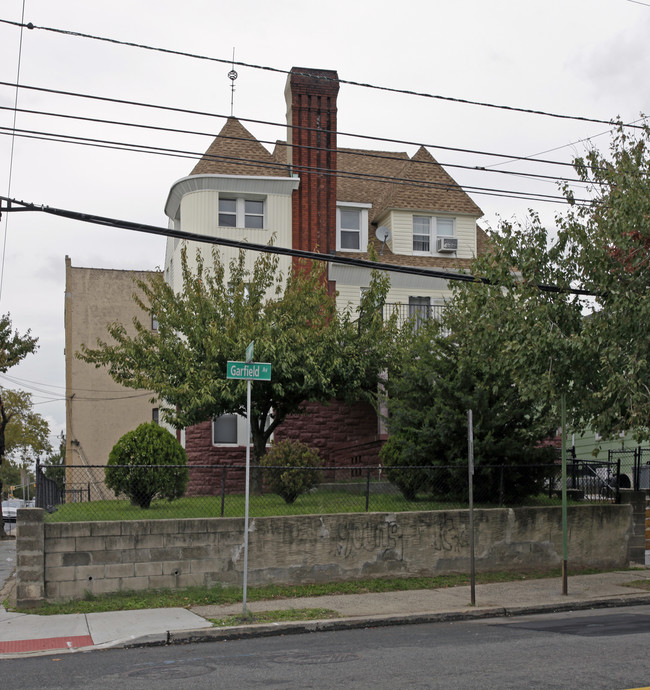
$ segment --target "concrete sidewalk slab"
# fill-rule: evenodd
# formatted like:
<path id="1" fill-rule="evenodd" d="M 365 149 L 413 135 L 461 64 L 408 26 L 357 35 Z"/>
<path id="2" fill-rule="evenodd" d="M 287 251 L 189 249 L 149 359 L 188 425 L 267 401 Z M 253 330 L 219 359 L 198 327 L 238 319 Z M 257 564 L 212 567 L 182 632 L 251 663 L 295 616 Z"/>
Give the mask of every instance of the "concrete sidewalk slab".
<path id="1" fill-rule="evenodd" d="M 192 630 L 212 627 L 211 623 L 198 615 L 182 608 L 170 608 L 127 611 L 118 611 L 86 614 L 87 623 L 94 646 L 111 646 L 121 644 L 128 644 L 146 637 L 152 642 L 158 639 L 162 642 L 166 642 L 168 630 Z"/>

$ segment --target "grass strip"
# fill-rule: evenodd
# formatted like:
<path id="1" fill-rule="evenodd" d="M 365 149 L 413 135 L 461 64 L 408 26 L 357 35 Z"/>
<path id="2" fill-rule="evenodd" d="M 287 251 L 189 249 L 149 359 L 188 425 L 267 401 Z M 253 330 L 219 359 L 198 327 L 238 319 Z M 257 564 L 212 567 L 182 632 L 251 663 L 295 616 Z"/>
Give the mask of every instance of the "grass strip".
<path id="1" fill-rule="evenodd" d="M 50 522 L 107 521 L 132 520 L 175 519 L 221 517 L 221 496 L 182 497 L 174 501 L 154 500 L 147 510 L 133 505 L 127 500 L 110 500 L 69 503 L 58 506 L 55 512 L 45 514 L 45 521 Z M 366 512 L 366 499 L 364 493 L 356 494 L 343 491 L 328 491 L 310 493 L 299 496 L 294 503 L 288 504 L 280 497 L 274 494 L 250 495 L 250 517 L 302 515 L 311 514 L 315 515 Z M 368 508 L 370 512 L 395 512 L 466 509 L 467 505 L 463 503 L 438 500 L 424 496 L 409 501 L 400 494 L 370 493 Z M 230 494 L 225 497 L 223 517 L 244 517 L 245 495 Z M 560 499 L 541 495 L 525 499 L 525 506 L 546 506 L 561 505 Z M 475 508 L 499 508 L 497 503 L 477 502 Z M 586 502 L 571 501 L 572 505 Z"/>
<path id="2" fill-rule="evenodd" d="M 229 627 L 249 624 L 270 623 L 292 621 L 300 621 L 339 618 L 338 612 L 325 608 L 310 608 L 296 609 L 292 608 L 290 609 L 274 610 L 251 613 L 247 616 L 241 615 L 235 615 L 214 619 L 208 619 L 216 627 Z"/>
<path id="3" fill-rule="evenodd" d="M 241 587 L 226 587 L 217 585 L 211 588 L 195 587 L 179 590 L 155 590 L 129 591 L 100 595 L 86 594 L 85 599 L 61 603 L 45 603 L 36 608 L 25 609 L 24 612 L 42 615 L 50 615 L 177 607 L 189 608 L 195 606 L 235 604 L 244 601 Z M 468 574 L 453 574 L 430 577 L 368 579 L 336 583 L 296 585 L 271 585 L 249 588 L 247 592 L 247 601 L 270 601 L 281 599 L 346 594 L 376 593 L 425 589 L 436 589 L 467 585 L 471 582 Z M 562 571 L 558 569 L 520 573 L 501 572 L 477 573 L 475 582 L 482 584 L 560 577 Z M 596 574 L 603 571 L 595 569 L 586 569 L 578 571 L 572 571 L 572 575 Z M 7 610 L 24 611 L 6 603 Z"/>

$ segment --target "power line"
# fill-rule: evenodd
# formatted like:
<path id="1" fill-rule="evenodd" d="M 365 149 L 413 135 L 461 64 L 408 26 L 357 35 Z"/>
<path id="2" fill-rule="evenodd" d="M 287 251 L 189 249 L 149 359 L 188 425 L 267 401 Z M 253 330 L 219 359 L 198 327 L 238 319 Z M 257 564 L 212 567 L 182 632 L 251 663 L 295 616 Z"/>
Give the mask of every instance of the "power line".
<path id="1" fill-rule="evenodd" d="M 352 179 L 413 187 L 463 191 L 481 195 L 556 203 L 568 203 L 564 196 L 514 190 L 507 190 L 467 185 L 462 186 L 453 181 L 443 182 L 394 177 L 384 175 L 346 171 L 342 170 L 334 171 L 324 168 L 304 166 L 292 166 L 295 173 L 316 173 L 325 177 L 335 177 L 339 179 Z M 243 159 L 225 156 L 217 156 L 190 151 L 152 146 L 68 135 L 62 135 L 32 130 L 17 129 L 12 133 L 16 136 L 60 143 L 69 143 L 94 147 L 167 156 L 187 158 L 199 160 L 204 159 L 219 161 L 225 161 L 243 168 L 263 166 L 269 168 L 286 169 L 286 164 L 256 159 Z M 573 203 L 590 203 L 587 199 L 574 198 Z M 9 128 L 0 127 L 0 134 L 7 133 L 2 131 Z"/>
<path id="2" fill-rule="evenodd" d="M 458 273 L 438 269 L 400 265 L 353 258 L 345 256 L 326 254 L 280 246 L 260 244 L 219 237 L 214 237 L 140 223 L 68 210 L 0 197 L 0 201 L 6 201 L 8 206 L 0 208 L 0 211 L 26 211 L 41 212 L 87 223 L 189 241 L 273 254 L 314 261 L 351 266 L 394 273 L 399 273 L 455 281 L 493 285 L 488 279 L 477 277 L 467 273 Z M 537 288 L 544 292 L 570 294 L 582 296 L 599 296 L 593 292 L 576 288 L 563 289 L 553 285 L 538 284 Z"/>
<path id="3" fill-rule="evenodd" d="M 34 115 L 125 127 L 177 134 L 182 134 L 214 138 L 218 136 L 222 139 L 233 141 L 251 141 L 247 138 L 201 131 L 159 126 L 148 124 L 83 116 L 71 114 L 22 108 L 17 108 L 15 112 Z M 490 166 L 465 165 L 446 162 L 418 161 L 418 165 L 431 166 L 441 165 L 445 168 L 453 168 L 473 171 L 493 173 L 556 182 L 583 183 L 579 178 L 569 178 L 543 174 L 509 170 L 497 170 Z M 346 155 L 384 160 L 401 161 L 407 162 L 404 158 L 388 153 L 380 153 L 369 150 L 365 151 L 354 149 L 342 149 L 340 147 L 335 150 Z M 301 145 L 302 149 L 330 152 L 334 149 L 305 145 Z M 276 144 L 276 141 L 257 139 L 258 143 L 270 145 Z M 15 110 L 10 106 L 0 106 L 0 110 Z M 501 165 L 514 161 L 510 160 L 493 165 Z M 463 152 L 462 148 L 453 150 Z"/>
<path id="4" fill-rule="evenodd" d="M 6 247 L 9 228 L 8 217 L 5 222 L 5 229 L 2 246 L 2 254 L 0 268 L 0 300 L 1 302 L 3 284 L 6 252 Z M 7 195 L 11 194 L 14 154 L 15 150 L 15 136 L 12 135 L 10 153 Z M 23 28 L 21 25 L 20 32 L 18 56 L 16 75 L 16 83 L 20 83 L 20 76 L 22 55 Z M 19 91 L 17 87 L 15 90 L 13 114 L 13 128 L 16 129 L 18 95 Z M 25 0 L 23 0 L 21 18 L 21 22 L 24 22 L 25 4 Z"/>
<path id="5" fill-rule="evenodd" d="M 555 113 L 548 111 L 539 110 L 473 100 L 462 98 L 383 86 L 343 79 L 333 79 L 323 75 L 316 77 L 325 81 L 336 81 L 340 84 L 344 84 L 363 88 L 450 102 L 462 104 L 562 119 L 566 119 L 603 124 L 611 124 L 610 120 Z M 26 24 L 7 20 L 0 20 L 0 23 L 44 31 L 142 49 L 190 58 L 215 62 L 232 66 L 236 66 L 290 75 L 291 71 L 264 65 L 254 64 L 203 55 L 143 44 L 51 27 L 39 26 L 30 22 Z M 624 126 L 634 128 L 643 128 L 632 124 Z M 314 77 L 310 72 L 307 76 Z"/>
<path id="6" fill-rule="evenodd" d="M 336 130 L 337 136 L 416 147 L 422 147 L 438 150 L 465 153 L 506 159 L 517 161 L 523 161 L 562 166 L 573 168 L 573 163 L 564 161 L 549 160 L 482 150 L 461 148 L 410 140 L 381 137 Z M 4 86 L 91 100 L 95 100 L 110 103 L 147 108 L 183 114 L 222 119 L 227 120 L 229 116 L 205 111 L 200 111 L 174 106 L 163 105 L 96 95 L 14 83 L 10 82 L 0 81 L 0 86 Z M 305 132 L 332 133 L 330 130 L 307 127 L 290 126 L 285 123 L 279 123 L 266 120 L 237 117 L 239 122 L 284 128 L 289 128 Z"/>

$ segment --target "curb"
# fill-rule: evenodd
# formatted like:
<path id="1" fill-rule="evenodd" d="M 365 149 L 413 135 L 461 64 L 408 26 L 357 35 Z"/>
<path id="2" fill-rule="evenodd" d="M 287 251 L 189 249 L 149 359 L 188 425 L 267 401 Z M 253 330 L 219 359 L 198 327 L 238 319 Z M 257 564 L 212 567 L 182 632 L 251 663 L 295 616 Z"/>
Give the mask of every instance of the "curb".
<path id="1" fill-rule="evenodd" d="M 544 604 L 529 606 L 501 607 L 488 607 L 480 609 L 403 615 L 399 614 L 366 616 L 336 619 L 328 619 L 300 622 L 254 624 L 223 628 L 208 628 L 167 632 L 166 640 L 140 638 L 121 645 L 126 648 L 153 646 L 189 644 L 203 642 L 239 640 L 284 635 L 290 635 L 404 625 L 451 622 L 492 618 L 502 618 L 568 611 L 576 611 L 639 605 L 650 605 L 650 595 L 641 595 L 634 594 L 587 601 L 573 601 L 557 604 Z"/>

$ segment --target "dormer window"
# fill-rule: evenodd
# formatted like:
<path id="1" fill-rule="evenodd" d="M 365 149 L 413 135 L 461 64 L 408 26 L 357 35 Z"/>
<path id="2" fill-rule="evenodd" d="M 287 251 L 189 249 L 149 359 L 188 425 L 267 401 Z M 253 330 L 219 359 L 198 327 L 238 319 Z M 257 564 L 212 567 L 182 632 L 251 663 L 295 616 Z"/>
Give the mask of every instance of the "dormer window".
<path id="1" fill-rule="evenodd" d="M 218 222 L 220 227 L 232 227 L 262 229 L 264 228 L 264 200 L 258 199 L 250 199 L 238 197 L 219 196 L 219 215 Z"/>
<path id="2" fill-rule="evenodd" d="M 452 218 L 413 215 L 413 254 L 431 254 L 441 250 L 437 249 L 439 244 L 438 238 L 451 237 L 453 238 L 455 234 L 455 220 Z"/>
<path id="3" fill-rule="evenodd" d="M 337 205 L 337 250 L 342 251 L 351 251 L 355 252 L 366 251 L 368 240 L 367 232 L 368 222 L 368 210 L 371 206 L 370 204 L 346 203 L 341 203 Z"/>

